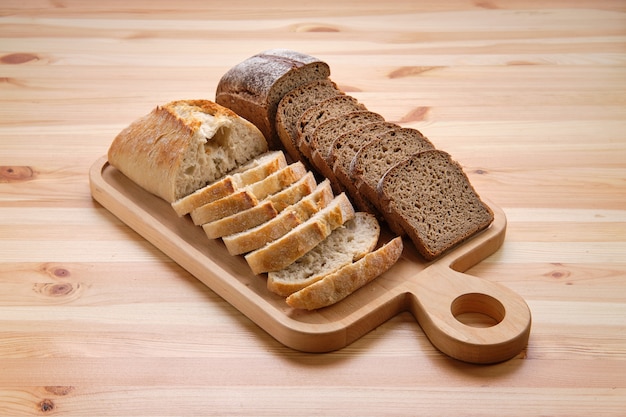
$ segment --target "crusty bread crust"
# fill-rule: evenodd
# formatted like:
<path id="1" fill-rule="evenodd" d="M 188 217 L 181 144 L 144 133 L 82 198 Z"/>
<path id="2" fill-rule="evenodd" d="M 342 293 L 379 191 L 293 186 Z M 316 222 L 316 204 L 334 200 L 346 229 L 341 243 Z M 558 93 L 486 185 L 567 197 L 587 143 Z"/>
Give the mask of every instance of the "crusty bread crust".
<path id="1" fill-rule="evenodd" d="M 283 190 L 269 196 L 257 205 L 242 211 L 220 219 L 202 225 L 206 234 L 210 239 L 214 239 L 248 230 L 269 221 L 274 218 L 287 207 L 291 206 L 299 201 L 305 196 L 310 194 L 316 187 L 316 183 L 312 173 L 308 172 L 301 178 Z"/>
<path id="2" fill-rule="evenodd" d="M 247 254 L 245 258 L 254 273 L 258 274 L 282 269 L 294 262 L 326 238 L 335 229 L 354 217 L 355 213 L 352 205 L 345 194 L 341 194 L 335 198 L 331 204 L 305 222 L 278 239 L 261 248 Z"/>
<path id="3" fill-rule="evenodd" d="M 301 162 L 295 162 L 261 180 L 244 187 L 251 192 L 260 200 L 264 199 L 270 195 L 278 192 L 304 177 L 308 172 Z"/>
<path id="4" fill-rule="evenodd" d="M 396 237 L 377 250 L 368 254 L 359 260 L 346 266 L 316 282 L 292 294 L 286 298 L 287 304 L 293 308 L 312 310 L 329 306 L 343 299 L 391 268 L 401 256 L 403 249 L 403 243 L 401 237 Z"/>
<path id="5" fill-rule="evenodd" d="M 278 213 L 271 201 L 267 200 L 252 207 L 217 220 L 202 225 L 203 230 L 209 239 L 216 239 L 228 235 L 240 232 L 257 226 L 275 217 Z"/>
<path id="6" fill-rule="evenodd" d="M 307 174 L 307 172 L 302 163 L 298 162 L 281 169 L 273 173 L 261 180 L 254 183 L 250 184 L 236 192 L 214 201 L 194 209 L 191 213 L 191 217 L 195 225 L 202 225 L 205 223 L 212 222 L 235 213 L 252 207 L 268 196 L 277 192 L 294 183 Z"/>
<path id="7" fill-rule="evenodd" d="M 279 151 L 271 151 L 258 156 L 241 167 L 236 169 L 221 179 L 210 184 L 172 203 L 173 208 L 180 218 L 199 207 L 226 196 L 245 186 L 261 180 L 271 174 L 287 166 L 286 160 L 283 153 Z"/>
<path id="8" fill-rule="evenodd" d="M 244 189 L 197 208 L 190 213 L 193 223 L 198 226 L 221 219 L 250 208 L 256 206 L 259 201 L 253 193 Z"/>
<path id="9" fill-rule="evenodd" d="M 260 248 L 269 243 L 280 238 L 299 225 L 303 223 L 330 203 L 334 197 L 331 187 L 328 180 L 324 180 L 314 189 L 311 194 L 305 197 L 300 201 L 292 205 L 287 207 L 276 217 L 267 222 L 256 227 L 245 231 L 224 237 L 223 241 L 231 255 L 237 255 L 253 251 Z"/>
<path id="10" fill-rule="evenodd" d="M 146 190 L 171 203 L 184 196 L 223 176 L 229 171 L 246 162 L 255 156 L 267 150 L 267 143 L 258 128 L 228 109 L 208 100 L 181 100 L 158 106 L 150 113 L 136 120 L 118 134 L 110 146 L 108 153 L 108 161 L 130 179 Z"/>
<path id="11" fill-rule="evenodd" d="M 369 213 L 357 212 L 354 218 L 332 232 L 329 236 L 308 252 L 286 268 L 268 273 L 267 288 L 272 292 L 282 296 L 287 296 L 306 287 L 345 266 L 361 258 L 371 252 L 377 245 L 380 234 L 380 226 L 376 218 Z"/>

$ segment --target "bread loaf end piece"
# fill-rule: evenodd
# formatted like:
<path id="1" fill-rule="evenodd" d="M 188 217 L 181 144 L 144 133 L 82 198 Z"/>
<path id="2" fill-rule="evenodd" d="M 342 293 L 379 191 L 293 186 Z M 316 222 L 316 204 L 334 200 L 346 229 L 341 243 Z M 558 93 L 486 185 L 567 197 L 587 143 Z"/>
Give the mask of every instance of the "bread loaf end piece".
<path id="1" fill-rule="evenodd" d="M 469 238 L 492 223 L 494 216 L 492 210 L 480 198 L 460 165 L 445 152 L 438 150 L 430 150 L 416 154 L 389 170 L 380 181 L 378 187 L 383 214 L 402 226 L 421 255 L 428 260 L 434 259 L 461 242 Z"/>
<path id="2" fill-rule="evenodd" d="M 171 203 L 222 177 L 228 172 L 267 150 L 268 144 L 259 129 L 230 110 L 208 100 L 181 100 L 158 106 L 150 113 L 136 120 L 118 134 L 110 146 L 108 153 L 108 162 L 141 187 Z"/>
<path id="3" fill-rule="evenodd" d="M 315 80 L 328 78 L 330 74 L 330 68 L 326 63 L 312 56 L 286 49 L 270 49 L 255 55 L 234 66 L 221 77 L 216 90 L 216 102 L 232 110 L 258 127 L 269 143 L 270 148 L 279 150 L 280 144 L 274 125 L 276 109 L 280 100 L 286 93 L 303 84 Z"/>

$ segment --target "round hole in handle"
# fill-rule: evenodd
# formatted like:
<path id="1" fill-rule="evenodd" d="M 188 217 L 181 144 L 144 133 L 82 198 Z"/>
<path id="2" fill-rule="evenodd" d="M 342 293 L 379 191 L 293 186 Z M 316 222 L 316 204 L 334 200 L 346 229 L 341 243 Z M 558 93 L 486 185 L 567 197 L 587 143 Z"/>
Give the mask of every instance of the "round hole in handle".
<path id="1" fill-rule="evenodd" d="M 451 311 L 454 317 L 460 322 L 468 326 L 482 328 L 495 326 L 503 320 L 505 316 L 505 309 L 502 303 L 498 300 L 490 295 L 479 293 L 468 293 L 458 297 L 451 303 Z"/>

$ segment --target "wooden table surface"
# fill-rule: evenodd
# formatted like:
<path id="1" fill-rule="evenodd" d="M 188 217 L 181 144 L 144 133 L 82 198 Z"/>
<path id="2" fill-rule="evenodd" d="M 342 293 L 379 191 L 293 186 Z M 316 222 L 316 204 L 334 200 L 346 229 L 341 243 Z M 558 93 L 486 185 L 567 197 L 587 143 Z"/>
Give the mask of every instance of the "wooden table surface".
<path id="1" fill-rule="evenodd" d="M 0 415 L 279 415 L 396 416 L 407 415 L 495 415 L 554 416 L 625 415 L 626 393 L 626 2 L 615 0 L 370 1 L 153 1 L 2 0 L 0 18 Z M 285 347 L 91 199 L 87 172 L 122 128 L 160 103 L 187 98 L 213 98 L 218 80 L 231 66 L 260 51 L 277 47 L 290 48 L 322 58 L 331 65 L 333 81 L 386 119 L 418 129 L 462 164 L 479 193 L 503 208 L 508 220 L 507 237 L 501 249 L 468 272 L 505 285 L 521 295 L 531 308 L 533 323 L 528 347 L 510 361 L 481 367 L 454 360 L 434 349 L 411 314 L 399 314 L 340 351 L 322 354 L 301 353 Z"/>

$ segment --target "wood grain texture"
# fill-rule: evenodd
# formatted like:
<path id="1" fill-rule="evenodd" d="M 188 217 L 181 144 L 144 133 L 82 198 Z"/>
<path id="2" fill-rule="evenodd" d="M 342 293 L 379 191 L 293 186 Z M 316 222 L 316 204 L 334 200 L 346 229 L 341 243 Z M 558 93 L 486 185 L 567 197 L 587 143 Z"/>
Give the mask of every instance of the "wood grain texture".
<path id="1" fill-rule="evenodd" d="M 626 149 L 626 7 L 622 0 L 472 1 L 335 1 L 299 2 L 234 0 L 228 3 L 181 1 L 84 1 L 5 0 L 0 9 L 0 415 L 413 415 L 618 416 L 626 406 Z M 508 221 L 506 238 L 500 250 L 466 272 L 503 285 L 524 297 L 534 317 L 528 347 L 512 360 L 489 366 L 470 365 L 447 357 L 433 347 L 409 311 L 393 317 L 341 350 L 322 354 L 301 353 L 285 347 L 90 198 L 88 168 L 105 153 L 116 132 L 160 103 L 183 98 L 212 98 L 219 78 L 227 69 L 251 55 L 273 47 L 287 47 L 320 57 L 330 64 L 333 78 L 340 86 L 387 119 L 417 128 L 461 163 L 478 191 L 505 211 Z M 478 326 L 481 318 L 468 317 Z"/>

